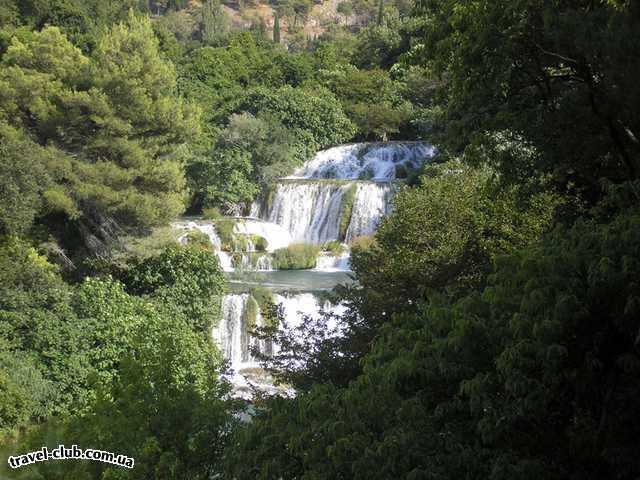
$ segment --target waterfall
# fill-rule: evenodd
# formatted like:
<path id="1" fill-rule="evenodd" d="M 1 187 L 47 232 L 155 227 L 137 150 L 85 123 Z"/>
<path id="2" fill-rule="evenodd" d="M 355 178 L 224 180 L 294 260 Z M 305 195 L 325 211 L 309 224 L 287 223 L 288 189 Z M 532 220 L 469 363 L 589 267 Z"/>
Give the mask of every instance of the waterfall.
<path id="1" fill-rule="evenodd" d="M 258 368 L 258 364 L 251 354 L 251 346 L 257 346 L 260 352 L 267 354 L 273 351 L 277 351 L 277 346 L 264 341 L 260 341 L 251 335 L 247 315 L 249 302 L 254 301 L 249 293 L 224 295 L 222 306 L 222 317 L 219 323 L 212 331 L 212 336 L 225 358 L 229 360 L 236 374 L 241 374 L 245 370 Z M 321 302 L 314 294 L 308 293 L 298 294 L 275 294 L 273 298 L 282 313 L 282 317 L 288 328 L 294 328 L 300 325 L 305 317 L 318 318 L 323 311 L 335 314 L 341 313 L 345 308 L 341 305 L 333 305 L 328 302 Z M 264 326 L 264 321 L 259 309 L 257 309 L 256 326 Z M 335 324 L 331 323 L 331 329 L 335 328 Z"/>
<path id="2" fill-rule="evenodd" d="M 366 143 L 343 145 L 318 152 L 315 157 L 294 173 L 290 178 L 323 179 L 329 178 L 350 179 L 367 179 L 388 181 L 405 176 L 409 171 L 420 167 L 424 161 L 433 157 L 436 152 L 435 147 L 423 142 L 387 142 L 383 143 Z"/>
<path id="3" fill-rule="evenodd" d="M 267 220 L 277 224 L 289 231 L 294 242 L 322 243 L 328 240 L 337 239 L 339 235 L 339 225 L 342 200 L 348 186 L 332 183 L 323 183 L 319 182 L 309 183 L 284 182 L 278 185 L 273 198 L 273 203 L 267 214 Z"/>
<path id="4" fill-rule="evenodd" d="M 389 213 L 390 200 L 392 193 L 391 187 L 387 184 L 360 183 L 357 188 L 353 205 L 351 217 L 344 241 L 349 242 L 357 237 L 367 235 L 372 235 L 375 231 L 382 217 Z"/>
<path id="5" fill-rule="evenodd" d="M 331 240 L 340 240 L 340 225 L 348 191 L 355 186 L 351 218 L 347 231 L 347 240 L 363 235 L 369 235 L 373 233 L 380 220 L 387 212 L 391 191 L 389 184 L 366 182 L 344 183 L 338 184 L 330 182 L 286 182 L 278 185 L 273 198 L 273 204 L 266 214 L 267 220 L 289 231 L 294 242 L 304 242 L 321 244 Z"/>

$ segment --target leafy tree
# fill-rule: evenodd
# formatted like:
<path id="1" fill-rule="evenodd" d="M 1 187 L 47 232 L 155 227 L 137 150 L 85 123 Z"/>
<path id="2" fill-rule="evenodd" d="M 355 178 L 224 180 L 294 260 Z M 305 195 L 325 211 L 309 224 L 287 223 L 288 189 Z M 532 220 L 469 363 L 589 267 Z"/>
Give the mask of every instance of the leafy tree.
<path id="1" fill-rule="evenodd" d="M 499 258 L 483 293 L 471 292 L 453 303 L 434 292 L 414 312 L 391 315 L 365 360 L 362 374 L 347 386 L 318 385 L 293 399 L 273 399 L 262 405 L 252 423 L 239 430 L 227 460 L 227 474 L 235 478 L 269 478 L 276 474 L 284 478 L 493 478 L 635 478 L 640 470 L 640 464 L 633 453 L 640 428 L 637 401 L 640 358 L 637 350 L 638 314 L 637 256 L 640 245 L 637 209 L 615 215 L 580 221 L 568 228 L 560 227 L 541 242 Z"/>
<path id="2" fill-rule="evenodd" d="M 601 178 L 618 182 L 637 177 L 639 161 L 637 116 L 638 92 L 635 83 L 640 67 L 638 56 L 638 6 L 635 2 L 577 2 L 562 1 L 552 5 L 535 2 L 484 1 L 465 4 L 444 0 L 420 3 L 419 18 L 425 18 L 412 54 L 419 61 L 432 67 L 445 81 L 439 100 L 445 111 L 446 145 L 459 152 L 471 143 L 484 144 L 488 131 L 491 144 L 491 132 L 510 131 L 512 138 L 521 138 L 521 144 L 533 144 L 541 153 L 532 165 L 522 164 L 511 170 L 534 169 L 537 175 L 551 175 L 562 191 L 569 189 L 593 204 L 602 194 Z"/>
<path id="3" fill-rule="evenodd" d="M 338 101 L 328 92 L 320 90 L 315 91 L 307 89 L 286 86 L 276 90 L 268 90 L 264 88 L 257 88 L 247 93 L 237 110 L 246 111 L 253 114 L 264 113 L 269 114 L 280 121 L 287 128 L 293 131 L 311 154 L 318 149 L 343 142 L 351 138 L 354 132 L 354 127 L 344 114 Z"/>
<path id="4" fill-rule="evenodd" d="M 148 295 L 157 302 L 160 308 L 167 308 L 171 313 L 185 317 L 193 329 L 208 336 L 215 319 L 219 318 L 221 297 L 225 287 L 225 279 L 220 269 L 217 257 L 209 251 L 194 247 L 176 247 L 169 247 L 159 255 L 146 258 L 139 261 L 135 260 L 124 276 L 124 280 L 128 290 L 137 295 Z"/>
<path id="5" fill-rule="evenodd" d="M 54 266 L 25 242 L 12 238 L 5 238 L 0 246 L 0 340 L 3 358 L 14 356 L 16 360 L 2 365 L 5 393 L 12 398 L 1 421 L 4 429 L 15 427 L 17 423 L 33 418 L 41 418 L 58 413 L 67 413 L 72 402 L 81 402 L 86 399 L 86 384 L 90 367 L 84 352 L 88 345 L 87 338 L 70 305 L 71 289 L 61 279 Z M 14 376 L 18 373 L 7 370 L 10 365 L 23 370 L 25 376 L 22 380 Z M 35 387 L 30 398 L 23 398 L 20 393 L 31 386 Z"/>
<path id="6" fill-rule="evenodd" d="M 361 372 L 360 360 L 368 353 L 380 327 L 396 313 L 415 312 L 421 301 L 432 291 L 456 298 L 485 285 L 493 263 L 498 257 L 535 242 L 550 225 L 558 199 L 549 194 L 540 194 L 522 201 L 516 189 L 498 191 L 490 170 L 472 168 L 455 161 L 428 168 L 419 186 L 402 190 L 395 196 L 393 213 L 382 222 L 375 236 L 375 241 L 365 248 L 355 245 L 352 250 L 351 265 L 358 282 L 356 286 L 340 287 L 334 300 L 344 302 L 349 308 L 340 319 L 342 334 L 338 337 L 327 335 L 328 324 L 333 318 L 308 319 L 302 327 L 293 330 L 264 332 L 275 337 L 282 348 L 276 355 L 265 359 L 265 365 L 284 381 L 306 390 L 313 384 L 328 382 L 344 386 Z"/>

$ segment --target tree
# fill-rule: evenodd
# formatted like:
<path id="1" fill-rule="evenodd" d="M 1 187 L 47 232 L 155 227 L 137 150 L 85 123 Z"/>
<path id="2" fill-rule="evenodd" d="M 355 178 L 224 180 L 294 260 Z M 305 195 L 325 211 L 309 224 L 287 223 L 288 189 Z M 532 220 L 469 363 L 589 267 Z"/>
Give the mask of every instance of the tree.
<path id="1" fill-rule="evenodd" d="M 86 215 L 115 215 L 122 224 L 153 225 L 174 217 L 184 208 L 184 179 L 180 164 L 172 156 L 173 148 L 198 132 L 198 112 L 175 97 L 175 73 L 172 66 L 160 58 L 149 21 L 131 15 L 127 24 L 119 24 L 102 37 L 92 58 L 88 58 L 72 45 L 56 27 L 49 27 L 35 34 L 25 43 L 15 37 L 2 60 L 3 67 L 0 80 L 5 95 L 0 103 L 0 116 L 10 123 L 27 131 L 42 144 L 52 144 L 65 160 L 58 175 L 52 175 L 58 186 L 55 192 L 56 203 L 71 217 L 76 211 Z"/>
<path id="2" fill-rule="evenodd" d="M 201 37 L 204 43 L 207 44 L 213 45 L 220 42 L 224 35 L 226 35 L 229 29 L 229 19 L 219 0 L 206 0 L 202 6 Z"/>
<path id="3" fill-rule="evenodd" d="M 280 19 L 279 14 L 276 9 L 274 15 L 273 36 L 273 42 L 277 44 L 280 44 L 281 39 L 280 38 Z"/>
<path id="4" fill-rule="evenodd" d="M 637 177 L 639 161 L 637 105 L 639 101 L 635 80 L 640 70 L 637 52 L 640 48 L 638 37 L 632 33 L 638 30 L 638 5 L 634 2 L 560 2 L 551 6 L 533 2 L 483 1 L 461 6 L 456 2 L 444 0 L 420 3 L 420 17 L 430 19 L 419 32 L 421 39 L 414 49 L 416 59 L 432 67 L 445 81 L 439 103 L 445 109 L 446 145 L 454 151 L 461 151 L 469 144 L 491 142 L 491 133 L 507 131 L 536 147 L 542 153 L 533 166 L 539 176 L 551 175 L 561 191 L 568 189 L 590 203 L 596 202 L 602 194 L 601 178 L 617 182 Z"/>
<path id="5" fill-rule="evenodd" d="M 612 203 L 590 220 L 581 220 L 572 227 L 559 227 L 541 241 L 498 258 L 484 292 L 470 291 L 454 302 L 433 291 L 411 312 L 390 315 L 380 329 L 371 351 L 364 357 L 362 374 L 346 386 L 318 385 L 292 399 L 272 399 L 261 405 L 251 423 L 238 431 L 226 463 L 226 473 L 233 478 L 294 478 L 472 478 L 634 478 L 640 471 L 640 463 L 633 453 L 640 428 L 637 402 L 640 359 L 637 346 L 639 294 L 637 282 L 640 241 L 637 208 L 611 215 Z M 616 194 L 618 206 L 626 203 Z"/>
<path id="6" fill-rule="evenodd" d="M 265 359 L 264 364 L 286 383 L 307 391 L 315 383 L 331 383 L 342 387 L 361 373 L 361 360 L 368 352 L 381 327 L 395 314 L 415 313 L 422 301 L 432 292 L 455 298 L 484 287 L 496 259 L 534 242 L 549 228 L 558 200 L 554 195 L 538 194 L 522 202 L 517 190 L 498 191 L 491 170 L 470 168 L 457 160 L 428 168 L 417 187 L 403 189 L 394 196 L 394 212 L 382 222 L 373 241 L 352 247 L 351 265 L 358 283 L 354 286 L 338 288 L 333 301 L 347 305 L 347 311 L 338 319 L 327 317 L 316 320 L 308 319 L 301 327 L 291 331 L 270 331 L 281 347 L 278 353 Z M 342 329 L 340 337 L 326 336 L 329 321 L 339 321 Z"/>

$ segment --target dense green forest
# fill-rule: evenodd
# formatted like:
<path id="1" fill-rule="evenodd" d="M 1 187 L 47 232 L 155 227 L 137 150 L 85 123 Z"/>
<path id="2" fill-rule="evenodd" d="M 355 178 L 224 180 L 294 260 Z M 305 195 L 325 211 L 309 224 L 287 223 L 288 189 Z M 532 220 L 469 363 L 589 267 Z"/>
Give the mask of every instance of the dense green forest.
<path id="1" fill-rule="evenodd" d="M 30 479 L 513 479 L 638 480 L 640 473 L 640 4 L 631 0 L 327 0 L 228 1 L 208 0 L 0 0 L 0 426 L 1 478 Z M 439 149 L 433 160 L 407 178 L 375 236 L 354 241 L 351 260 L 356 283 L 338 287 L 331 295 L 346 305 L 340 337 L 326 335 L 328 317 L 306 322 L 294 334 L 272 323 L 255 334 L 278 342 L 282 349 L 262 361 L 279 382 L 296 387 L 295 397 L 257 396 L 250 406 L 230 395 L 223 356 L 210 337 L 228 284 L 210 245 L 194 235 L 185 246 L 171 238 L 169 223 L 182 214 L 240 215 L 318 150 L 350 141 L 427 140 Z M 7 456 L 62 443 L 122 453 L 136 459 L 132 471 L 97 461 L 48 462 L 5 472 Z M 281 266 L 296 262 L 288 251 L 278 253 Z M 333 7 L 330 19 L 316 17 L 317 10 Z"/>

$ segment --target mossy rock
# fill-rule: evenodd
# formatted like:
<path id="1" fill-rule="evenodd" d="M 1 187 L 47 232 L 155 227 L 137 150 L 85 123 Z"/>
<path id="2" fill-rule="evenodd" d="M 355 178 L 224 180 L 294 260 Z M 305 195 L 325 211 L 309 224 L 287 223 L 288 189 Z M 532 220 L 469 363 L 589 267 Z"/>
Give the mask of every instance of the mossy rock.
<path id="1" fill-rule="evenodd" d="M 357 184 L 352 184 L 347 190 L 343 196 L 342 200 L 340 217 L 339 230 L 339 235 L 340 239 L 344 240 L 351 220 L 355 198 L 357 191 Z"/>

